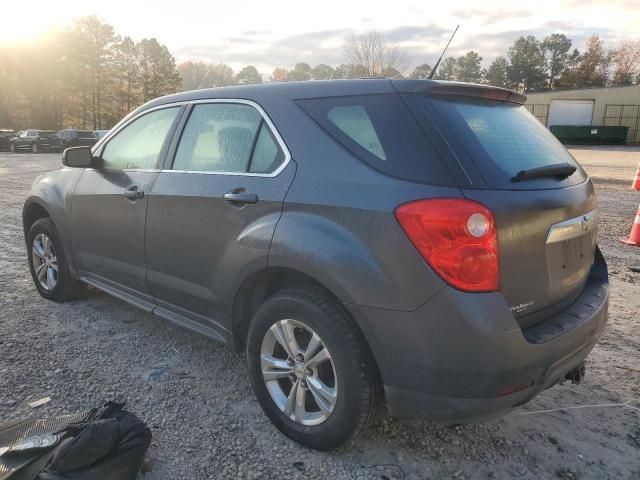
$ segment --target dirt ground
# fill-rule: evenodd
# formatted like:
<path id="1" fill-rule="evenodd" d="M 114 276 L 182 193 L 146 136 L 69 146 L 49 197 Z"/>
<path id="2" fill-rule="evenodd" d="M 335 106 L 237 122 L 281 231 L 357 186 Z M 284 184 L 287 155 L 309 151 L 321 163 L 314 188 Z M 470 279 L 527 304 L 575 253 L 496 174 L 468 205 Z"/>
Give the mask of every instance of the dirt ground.
<path id="1" fill-rule="evenodd" d="M 242 355 L 102 294 L 66 304 L 49 303 L 37 295 L 28 271 L 20 217 L 22 204 L 36 175 L 59 166 L 59 155 L 0 154 L 0 355 L 0 422 L 36 414 L 43 416 L 75 412 L 110 398 L 126 399 L 128 408 L 146 420 L 154 436 L 143 479 L 230 478 L 432 479 L 437 478 L 476 479 L 640 479 L 640 272 L 640 249 L 621 244 L 617 238 L 627 236 L 640 199 L 640 193 L 629 189 L 634 170 L 640 161 L 640 149 L 582 148 L 572 151 L 594 178 L 601 208 L 600 245 L 609 263 L 612 287 L 609 324 L 589 358 L 586 381 L 577 387 L 567 384 L 554 387 L 504 418 L 483 424 L 450 427 L 421 422 L 400 422 L 385 416 L 350 445 L 337 452 L 319 453 L 301 447 L 282 437 L 263 415 L 251 391 Z M 34 411 L 26 403 L 50 395 L 51 402 Z"/>

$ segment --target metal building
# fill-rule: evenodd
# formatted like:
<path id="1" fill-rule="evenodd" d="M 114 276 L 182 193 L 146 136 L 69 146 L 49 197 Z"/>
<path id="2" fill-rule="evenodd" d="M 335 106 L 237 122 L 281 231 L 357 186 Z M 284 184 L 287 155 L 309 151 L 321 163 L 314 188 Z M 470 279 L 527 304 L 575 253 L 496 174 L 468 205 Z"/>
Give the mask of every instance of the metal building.
<path id="1" fill-rule="evenodd" d="M 625 126 L 629 128 L 627 139 L 627 143 L 640 143 L 640 85 L 569 90 L 559 90 L 536 93 L 527 93 L 527 100 L 525 105 L 542 123 L 549 127 L 557 125 L 602 126 Z"/>

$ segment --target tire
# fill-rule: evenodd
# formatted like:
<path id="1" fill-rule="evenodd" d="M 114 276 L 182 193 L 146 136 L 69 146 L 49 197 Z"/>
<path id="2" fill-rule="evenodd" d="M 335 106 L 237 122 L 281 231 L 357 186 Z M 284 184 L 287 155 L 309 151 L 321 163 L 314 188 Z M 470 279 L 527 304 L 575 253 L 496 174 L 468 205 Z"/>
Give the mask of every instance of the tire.
<path id="1" fill-rule="evenodd" d="M 28 258 L 30 270 L 35 286 L 42 297 L 58 302 L 62 302 L 78 298 L 87 294 L 89 290 L 87 286 L 73 278 L 70 272 L 65 253 L 60 238 L 53 222 L 50 218 L 42 218 L 33 223 L 29 231 L 27 240 L 28 248 Z M 43 262 L 43 251 L 49 259 L 49 263 Z M 49 270 L 54 270 L 52 282 L 49 277 Z M 46 238 L 50 243 L 50 247 L 46 248 Z M 42 273 L 43 269 L 47 270 L 43 278 Z"/>
<path id="2" fill-rule="evenodd" d="M 37 143 L 33 143 L 31 147 L 32 154 L 33 153 L 39 153 L 39 147 Z"/>
<path id="3" fill-rule="evenodd" d="M 9 147 L 10 152 L 12 153 L 16 153 L 16 148 L 15 144 L 11 143 Z"/>
<path id="4" fill-rule="evenodd" d="M 259 307 L 252 320 L 248 336 L 246 351 L 251 381 L 257 399 L 268 418 L 285 435 L 304 446 L 318 450 L 330 450 L 338 448 L 357 436 L 375 417 L 382 401 L 382 390 L 375 361 L 363 337 L 349 318 L 319 290 L 289 289 L 274 294 Z M 290 357 L 281 343 L 274 339 L 279 328 L 281 333 L 288 329 L 300 345 L 300 351 L 308 350 L 311 333 L 316 333 L 324 348 L 311 349 L 318 352 L 329 351 L 330 358 L 315 366 L 301 352 L 294 363 L 284 357 Z M 298 388 L 303 388 L 301 395 L 304 399 L 304 415 L 295 408 L 286 414 L 288 398 L 298 399 Z M 323 391 L 336 393 L 333 404 L 322 395 L 320 402 L 316 401 L 320 390 L 317 385 L 322 385 Z M 266 365 L 263 373 L 262 355 L 279 362 L 277 367 Z M 266 382 L 264 375 L 277 374 L 280 378 Z M 324 410 L 320 406 L 321 402 L 326 406 Z M 309 358 L 316 356 L 310 352 Z"/>

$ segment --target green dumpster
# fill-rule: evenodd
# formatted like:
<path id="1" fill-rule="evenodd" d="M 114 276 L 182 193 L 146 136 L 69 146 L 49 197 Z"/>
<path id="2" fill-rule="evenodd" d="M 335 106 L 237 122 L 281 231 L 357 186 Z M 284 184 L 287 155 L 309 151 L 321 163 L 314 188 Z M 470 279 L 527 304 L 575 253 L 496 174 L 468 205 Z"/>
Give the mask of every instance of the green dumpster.
<path id="1" fill-rule="evenodd" d="M 626 143 L 629 127 L 623 126 L 576 126 L 554 125 L 550 127 L 550 131 L 564 144 L 589 144 L 593 145 L 616 144 L 622 144 Z"/>

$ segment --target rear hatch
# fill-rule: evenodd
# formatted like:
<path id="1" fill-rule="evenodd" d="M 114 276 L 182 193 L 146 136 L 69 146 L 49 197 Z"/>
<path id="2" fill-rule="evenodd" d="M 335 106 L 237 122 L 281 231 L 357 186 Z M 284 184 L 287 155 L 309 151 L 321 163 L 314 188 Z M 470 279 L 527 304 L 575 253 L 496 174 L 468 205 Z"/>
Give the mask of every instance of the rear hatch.
<path id="1" fill-rule="evenodd" d="M 593 264 L 597 233 L 597 205 L 592 184 L 585 173 L 570 154 L 543 125 L 522 106 L 525 97 L 500 89 L 469 87 L 455 85 L 426 89 L 421 93 L 402 94 L 418 121 L 427 129 L 439 131 L 451 150 L 453 160 L 464 173 L 465 180 L 461 186 L 465 197 L 482 203 L 492 210 L 496 219 L 500 257 L 500 289 L 522 327 L 531 326 L 565 308 L 575 300 L 583 290 Z"/>

